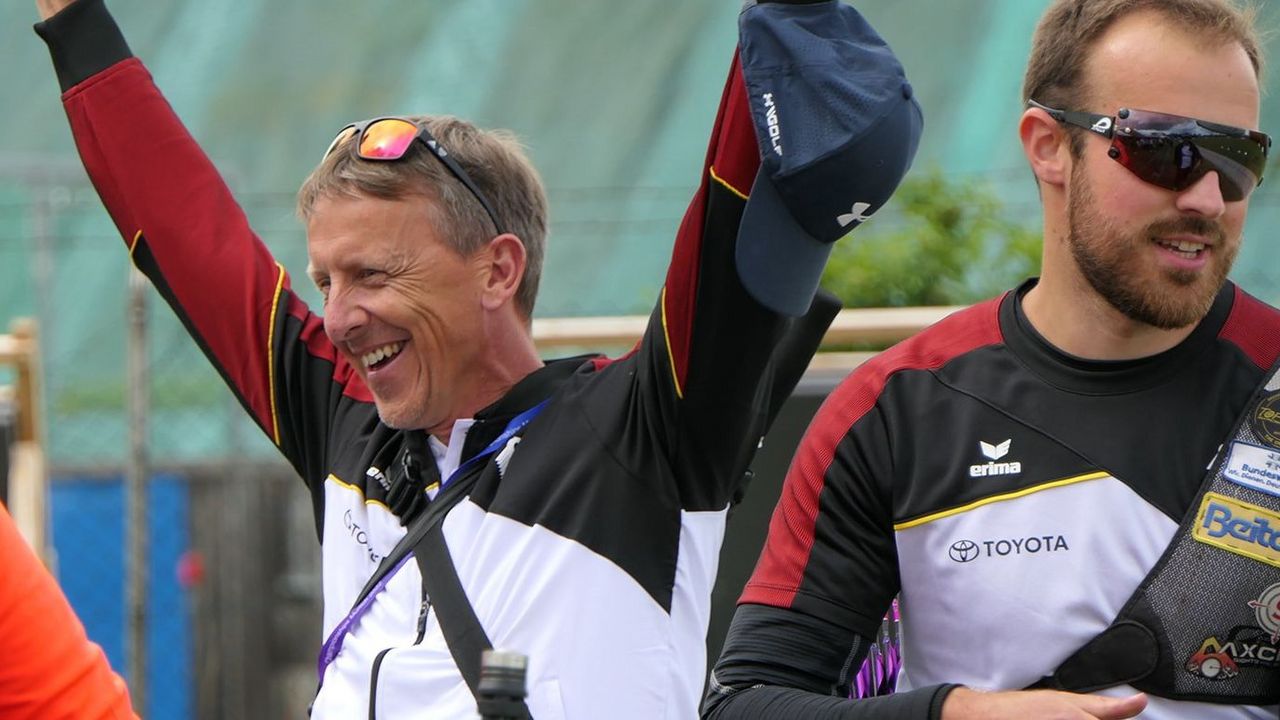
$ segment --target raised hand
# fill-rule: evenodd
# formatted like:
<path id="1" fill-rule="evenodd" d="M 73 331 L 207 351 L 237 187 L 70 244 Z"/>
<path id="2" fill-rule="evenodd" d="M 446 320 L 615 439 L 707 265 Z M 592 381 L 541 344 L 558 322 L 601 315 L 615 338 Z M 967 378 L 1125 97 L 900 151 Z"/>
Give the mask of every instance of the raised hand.
<path id="1" fill-rule="evenodd" d="M 36 5 L 41 21 L 46 20 L 61 10 L 74 3 L 76 0 L 36 0 Z"/>

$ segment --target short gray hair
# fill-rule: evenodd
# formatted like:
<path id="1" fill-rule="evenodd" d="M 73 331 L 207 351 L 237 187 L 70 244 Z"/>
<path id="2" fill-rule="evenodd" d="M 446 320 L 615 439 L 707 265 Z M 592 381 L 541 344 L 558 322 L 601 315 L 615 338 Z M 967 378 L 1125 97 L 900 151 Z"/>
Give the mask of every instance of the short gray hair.
<path id="1" fill-rule="evenodd" d="M 318 200 L 324 196 L 372 197 L 395 200 L 413 196 L 426 197 L 437 210 L 444 240 L 463 256 L 472 255 L 495 236 L 494 222 L 468 188 L 458 180 L 439 158 L 415 143 L 402 160 L 391 162 L 369 162 L 357 157 L 354 143 L 349 141 L 326 156 L 303 183 L 297 197 L 297 212 L 304 222 L 309 219 Z M 540 178 L 516 137 L 509 131 L 480 129 L 465 121 L 449 116 L 413 116 L 405 118 L 430 131 L 492 204 L 502 231 L 516 234 L 526 249 L 526 268 L 514 300 L 527 319 L 532 317 L 545 253 L 548 219 L 546 194 Z"/>

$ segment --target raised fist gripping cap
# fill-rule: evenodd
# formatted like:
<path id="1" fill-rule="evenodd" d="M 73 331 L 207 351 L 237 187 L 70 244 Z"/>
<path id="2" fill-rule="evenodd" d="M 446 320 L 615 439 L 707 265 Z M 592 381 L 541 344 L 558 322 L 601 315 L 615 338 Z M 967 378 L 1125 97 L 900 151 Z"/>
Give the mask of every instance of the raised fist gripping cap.
<path id="1" fill-rule="evenodd" d="M 736 249 L 737 270 L 746 289 L 763 305 L 781 314 L 800 316 L 808 310 L 833 244 L 883 207 L 907 171 L 917 149 L 923 126 L 922 114 L 903 69 L 889 47 L 855 9 L 836 0 L 798 4 L 780 2 L 748 3 L 739 16 L 740 60 L 762 160 L 742 217 Z"/>

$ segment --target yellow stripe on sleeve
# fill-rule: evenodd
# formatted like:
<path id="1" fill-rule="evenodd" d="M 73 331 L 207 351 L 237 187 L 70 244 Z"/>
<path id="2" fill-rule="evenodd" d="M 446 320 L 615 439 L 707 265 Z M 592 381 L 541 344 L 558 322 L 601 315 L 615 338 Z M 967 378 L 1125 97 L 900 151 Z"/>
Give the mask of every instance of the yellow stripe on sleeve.
<path id="1" fill-rule="evenodd" d="M 728 182 L 716 174 L 714 167 L 709 167 L 709 173 L 711 178 L 744 201 L 748 199 L 748 193 L 745 193 L 729 184 Z"/>
<path id="2" fill-rule="evenodd" d="M 683 398 L 681 383 L 677 371 L 669 335 L 666 308 L 666 287 L 664 286 L 662 290 L 661 298 L 662 310 L 662 320 L 665 346 L 666 348 L 673 381 L 677 397 L 681 399 Z"/>
<path id="3" fill-rule="evenodd" d="M 331 481 L 336 485 L 340 487 L 354 492 L 361 496 L 365 505 L 381 507 L 391 513 L 390 507 L 378 500 L 365 498 L 362 489 L 356 486 L 343 481 L 333 474 L 329 474 L 327 480 Z"/>
<path id="4" fill-rule="evenodd" d="M 286 273 L 285 268 L 277 261 L 278 276 L 273 298 L 270 316 L 266 349 L 269 378 L 269 395 L 272 439 L 278 448 L 281 443 L 279 429 L 277 404 L 276 399 L 276 382 L 274 362 L 274 333 L 278 308 Z"/>

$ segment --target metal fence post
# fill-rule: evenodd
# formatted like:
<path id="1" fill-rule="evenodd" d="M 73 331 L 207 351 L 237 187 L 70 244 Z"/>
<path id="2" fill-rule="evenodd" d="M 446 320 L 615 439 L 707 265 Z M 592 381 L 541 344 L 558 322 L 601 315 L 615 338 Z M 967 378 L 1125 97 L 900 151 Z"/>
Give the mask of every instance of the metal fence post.
<path id="1" fill-rule="evenodd" d="M 126 481 L 126 539 L 128 572 L 126 590 L 127 624 L 127 658 L 130 688 L 135 707 L 146 712 L 146 680 L 147 534 L 147 477 L 148 469 L 147 446 L 148 382 L 147 293 L 149 289 L 147 279 L 138 269 L 130 268 L 128 309 L 129 329 L 127 358 L 128 380 L 129 451 Z"/>

